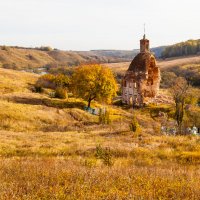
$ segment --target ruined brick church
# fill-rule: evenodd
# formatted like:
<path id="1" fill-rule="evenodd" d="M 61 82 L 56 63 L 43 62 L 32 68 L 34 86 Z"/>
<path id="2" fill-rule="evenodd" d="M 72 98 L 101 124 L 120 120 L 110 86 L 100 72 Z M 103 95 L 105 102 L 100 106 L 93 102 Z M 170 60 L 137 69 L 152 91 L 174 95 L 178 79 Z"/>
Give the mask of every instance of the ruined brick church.
<path id="1" fill-rule="evenodd" d="M 125 103 L 129 105 L 137 106 L 141 107 L 146 104 L 151 100 L 156 97 L 157 94 L 159 90 L 160 80 L 160 70 L 158 66 L 156 64 L 156 60 L 154 56 L 150 51 L 149 46 L 149 40 L 145 38 L 145 33 L 143 39 L 140 40 L 140 53 L 134 58 L 129 67 L 123 79 L 122 84 L 122 99 L 123 103 Z"/>

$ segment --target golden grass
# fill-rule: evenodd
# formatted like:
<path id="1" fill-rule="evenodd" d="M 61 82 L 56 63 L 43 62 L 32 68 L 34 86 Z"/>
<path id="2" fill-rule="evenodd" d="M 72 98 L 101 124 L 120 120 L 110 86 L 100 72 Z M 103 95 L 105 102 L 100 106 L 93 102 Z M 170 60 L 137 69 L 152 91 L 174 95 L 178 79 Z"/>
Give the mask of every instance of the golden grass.
<path id="1" fill-rule="evenodd" d="M 35 74 L 23 72 L 20 72 L 12 70 L 4 69 L 0 68 L 0 93 L 1 95 L 6 93 L 27 92 L 28 90 L 28 86 L 29 88 L 31 84 L 35 83 L 35 82 L 39 76 Z M 30 93 L 30 90 L 29 91 Z"/>
<path id="2" fill-rule="evenodd" d="M 84 123 L 92 123 L 97 122 L 98 118 L 81 110 L 76 108 L 68 109 L 61 109 L 52 107 L 48 107 L 44 105 L 39 105 L 29 104 L 16 103 L 4 101 L 0 100 L 0 129 L 6 130 L 19 131 L 25 131 L 23 132 L 32 131 L 66 131 L 72 129 L 78 129 L 83 127 Z"/>
<path id="3" fill-rule="evenodd" d="M 104 166 L 94 167 L 88 167 L 77 160 L 73 161 L 68 159 L 59 158 L 53 159 L 35 159 L 27 158 L 18 160 L 6 159 L 2 159 L 0 166 L 1 169 L 0 174 L 0 191 L 1 195 L 0 199 L 64 199 L 76 200 L 89 199 L 162 199 L 166 200 L 171 199 L 192 199 L 196 200 L 200 199 L 199 186 L 200 171 L 196 167 L 193 171 L 189 167 L 184 168 L 180 168 L 177 166 L 169 166 L 164 168 L 152 167 L 143 167 L 131 166 L 127 167 L 121 166 L 109 168 Z"/>
<path id="4" fill-rule="evenodd" d="M 0 61 L 2 65 L 5 64 L 11 64 L 15 63 L 16 67 L 20 69 L 27 68 L 25 69 L 30 68 L 41 67 L 45 65 L 50 63 L 55 62 L 55 60 L 45 52 L 37 50 L 29 49 L 24 49 L 8 48 L 8 50 L 7 51 L 3 50 L 0 50 Z M 28 57 L 31 56 L 31 59 Z"/>
<path id="5" fill-rule="evenodd" d="M 115 106 L 109 106 L 112 122 L 110 126 L 98 124 L 98 117 L 85 112 L 82 108 L 85 102 L 79 99 L 70 98 L 66 100 L 52 99 L 46 94 L 31 93 L 30 86 L 37 79 L 35 75 L 0 69 L 1 86 L 0 111 L 0 200 L 39 199 L 106 199 L 177 199 L 200 199 L 200 187 L 199 183 L 200 177 L 200 138 L 193 136 L 165 136 L 160 134 L 159 129 L 160 125 L 159 121 L 153 120 L 150 115 L 150 110 L 157 112 L 158 108 L 169 109 L 169 105 L 150 106 L 142 110 L 123 109 Z M 129 124 L 134 112 L 142 130 L 138 133 L 129 132 Z M 93 102 L 92 107 L 101 107 L 99 103 Z M 98 152 L 99 147 L 102 152 Z"/>
<path id="6" fill-rule="evenodd" d="M 199 199 L 200 195 L 199 185 L 200 173 L 199 169 L 200 145 L 198 137 L 192 137 L 152 136 L 145 133 L 139 137 L 134 137 L 132 133 L 120 134 L 115 134 L 107 130 L 97 131 L 84 132 L 48 133 L 39 132 L 29 133 L 21 133 L 0 131 L 0 195 L 0 199 L 167 199 Z M 106 166 L 103 161 L 96 156 L 96 147 L 100 144 L 103 149 L 110 148 L 110 154 L 113 161 L 113 166 Z"/>
<path id="7" fill-rule="evenodd" d="M 183 136 L 153 136 L 148 134 L 142 133 L 135 135 L 131 132 L 118 132 L 104 128 L 104 129 L 93 131 L 92 130 L 64 132 L 22 132 L 0 131 L 0 156 L 4 157 L 8 157 L 45 156 L 52 157 L 59 156 L 90 157 L 94 157 L 96 151 L 96 147 L 100 145 L 104 148 L 108 148 L 114 159 L 122 158 L 127 159 L 132 159 L 132 162 L 144 161 L 144 159 L 148 159 L 152 165 L 163 165 L 164 161 L 171 163 L 199 164 L 200 152 L 200 141 L 199 137 Z"/>

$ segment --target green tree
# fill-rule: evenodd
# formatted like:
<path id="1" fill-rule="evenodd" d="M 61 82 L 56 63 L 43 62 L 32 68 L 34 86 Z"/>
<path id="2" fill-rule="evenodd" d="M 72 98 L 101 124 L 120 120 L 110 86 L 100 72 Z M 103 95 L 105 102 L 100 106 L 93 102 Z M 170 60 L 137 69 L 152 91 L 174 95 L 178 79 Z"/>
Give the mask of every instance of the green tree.
<path id="1" fill-rule="evenodd" d="M 73 92 L 75 95 L 84 99 L 88 102 L 88 107 L 90 107 L 91 101 L 94 100 L 102 101 L 106 103 L 111 103 L 112 99 L 116 94 L 117 88 L 117 84 L 114 76 L 112 72 L 109 68 L 96 64 L 92 65 L 86 65 L 78 67 L 75 71 L 72 77 L 72 88 Z"/>

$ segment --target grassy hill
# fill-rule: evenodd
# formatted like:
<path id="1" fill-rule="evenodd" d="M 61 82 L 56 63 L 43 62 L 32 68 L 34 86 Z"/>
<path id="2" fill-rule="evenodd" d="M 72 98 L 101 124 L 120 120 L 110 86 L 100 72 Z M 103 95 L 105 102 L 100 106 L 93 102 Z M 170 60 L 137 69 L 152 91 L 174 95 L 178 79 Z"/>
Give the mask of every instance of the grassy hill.
<path id="1" fill-rule="evenodd" d="M 22 48 L 6 47 L 1 47 L 0 52 L 0 64 L 3 68 L 12 69 L 30 69 L 60 66 L 66 66 L 77 65 L 81 63 L 94 62 L 107 62 L 108 60 L 107 58 L 101 57 L 96 55 L 92 53 L 82 53 L 66 51 L 54 50 L 49 50 L 43 51 L 45 50 Z"/>
<path id="2" fill-rule="evenodd" d="M 98 123 L 98 116 L 92 115 L 82 110 L 85 104 L 83 100 L 71 97 L 65 100 L 50 98 L 48 94 L 50 91 L 46 90 L 42 93 L 32 93 L 33 85 L 39 76 L 35 74 L 0 68 L 0 175 L 0 199 L 107 199 L 131 199 L 135 198 L 154 199 L 200 199 L 199 185 L 200 173 L 199 168 L 200 162 L 200 148 L 199 137 L 191 136 L 173 136 L 160 134 L 161 119 L 158 114 L 159 111 L 169 112 L 173 111 L 173 103 L 159 103 L 140 110 L 133 110 L 126 107 L 107 105 L 110 111 L 111 125 L 103 125 Z M 134 113 L 141 129 L 136 133 L 131 132 L 129 127 Z M 171 98 L 167 90 L 161 90 L 160 95 Z M 103 105 L 93 102 L 92 107 L 102 107 Z"/>
<path id="3" fill-rule="evenodd" d="M 64 51 L 52 49 L 50 47 L 32 48 L 14 47 L 0 46 L 0 66 L 7 69 L 24 70 L 32 72 L 32 71 L 37 72 L 45 71 L 57 67 L 76 66 L 85 63 L 115 63 L 122 62 L 131 61 L 138 52 L 138 50 L 127 51 L 123 50 L 103 50 L 81 51 Z M 154 48 L 156 55 L 161 51 L 161 48 Z"/>
<path id="4" fill-rule="evenodd" d="M 46 69 L 53 68 L 60 66 L 75 66 L 79 65 L 83 63 L 103 63 L 116 62 L 129 61 L 135 55 L 134 51 L 127 51 L 129 55 L 124 51 L 67 51 L 55 50 L 48 48 L 32 48 L 12 47 L 0 46 L 0 66 L 7 69 L 27 70 L 32 71 L 42 70 L 42 68 Z"/>

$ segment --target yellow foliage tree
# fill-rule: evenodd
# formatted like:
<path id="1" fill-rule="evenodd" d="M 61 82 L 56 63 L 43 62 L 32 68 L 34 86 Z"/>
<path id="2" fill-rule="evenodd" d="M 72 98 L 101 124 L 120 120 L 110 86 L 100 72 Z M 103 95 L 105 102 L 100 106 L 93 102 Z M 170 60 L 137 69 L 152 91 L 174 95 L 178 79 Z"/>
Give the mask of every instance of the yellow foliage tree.
<path id="1" fill-rule="evenodd" d="M 117 84 L 114 76 L 112 72 L 109 68 L 96 64 L 92 64 L 94 65 L 86 65 L 78 67 L 73 75 L 72 80 L 72 88 L 73 92 L 75 95 L 84 99 L 88 102 L 88 106 L 89 108 L 92 100 L 97 100 L 102 102 L 110 103 L 112 99 L 116 94 L 117 88 Z"/>

